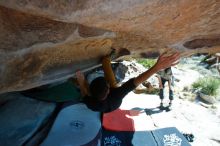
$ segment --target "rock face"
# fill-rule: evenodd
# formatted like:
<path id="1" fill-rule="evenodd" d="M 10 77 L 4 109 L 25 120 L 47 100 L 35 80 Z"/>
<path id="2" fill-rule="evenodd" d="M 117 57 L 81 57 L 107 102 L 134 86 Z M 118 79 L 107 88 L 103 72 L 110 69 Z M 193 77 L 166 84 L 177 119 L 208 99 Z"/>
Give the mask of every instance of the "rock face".
<path id="1" fill-rule="evenodd" d="M 45 127 L 45 125 L 49 120 L 54 111 L 55 111 L 56 105 L 55 103 L 50 103 L 28 98 L 20 94 L 12 93 L 8 93 L 10 94 L 4 94 L 0 95 L 0 103 L 1 107 L 0 112 L 1 117 L 2 117 L 0 121 L 0 145 L 5 146 L 13 146 L 11 145 L 18 146 L 23 145 L 35 135 L 43 127 Z"/>
<path id="2" fill-rule="evenodd" d="M 73 75 L 77 68 L 83 70 L 98 64 L 101 56 L 105 55 L 110 53 L 112 48 L 116 49 L 117 57 L 124 55 L 136 55 L 142 57 L 155 57 L 167 47 L 179 50 L 183 52 L 182 56 L 200 52 L 220 52 L 220 1 L 216 0 L 182 0 L 178 1 L 174 0 L 156 0 L 152 1 L 148 0 L 118 0 L 114 1 L 102 0 L 85 0 L 81 1 L 75 0 L 69 1 L 57 0 L 59 1 L 51 0 L 42 1 L 36 0 L 0 0 L 0 7 L 0 93 L 27 89 L 68 78 Z"/>

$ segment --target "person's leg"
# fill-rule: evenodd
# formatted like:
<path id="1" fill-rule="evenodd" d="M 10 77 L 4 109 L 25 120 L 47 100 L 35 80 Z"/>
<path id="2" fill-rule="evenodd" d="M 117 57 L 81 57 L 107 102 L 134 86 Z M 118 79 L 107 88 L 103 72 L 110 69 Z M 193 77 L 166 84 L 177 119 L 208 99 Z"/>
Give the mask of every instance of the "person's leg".
<path id="1" fill-rule="evenodd" d="M 172 102 L 174 98 L 173 91 L 173 85 L 172 87 L 171 82 L 173 81 L 169 80 L 168 81 L 169 95 L 169 101 L 170 99 L 169 106 L 173 105 L 172 104 Z"/>
<path id="2" fill-rule="evenodd" d="M 163 106 L 164 92 L 163 93 L 164 83 L 162 81 L 161 77 L 159 76 L 157 76 L 159 83 L 159 96 L 161 101 L 160 106 L 160 107 L 164 107 Z"/>

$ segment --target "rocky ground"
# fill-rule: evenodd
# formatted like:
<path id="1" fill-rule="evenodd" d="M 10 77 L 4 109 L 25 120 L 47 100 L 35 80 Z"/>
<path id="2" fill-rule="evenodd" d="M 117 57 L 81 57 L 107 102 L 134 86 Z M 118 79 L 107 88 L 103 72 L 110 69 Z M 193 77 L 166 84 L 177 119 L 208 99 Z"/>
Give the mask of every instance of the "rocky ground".
<path id="1" fill-rule="evenodd" d="M 186 133 L 191 133 L 195 136 L 194 140 L 191 144 L 194 146 L 215 146 L 220 145 L 219 133 L 220 129 L 220 103 L 218 100 L 215 104 L 210 104 L 200 99 L 196 94 L 192 92 L 191 87 L 192 83 L 204 75 L 209 76 L 219 76 L 218 72 L 214 69 L 206 69 L 200 62 L 204 56 L 195 56 L 181 60 L 180 64 L 173 68 L 173 72 L 175 77 L 175 99 L 173 103 L 172 110 L 168 112 L 164 111 L 158 111 L 157 107 L 158 107 L 160 102 L 158 94 L 146 94 L 146 92 L 141 94 L 136 94 L 132 93 L 127 96 L 124 100 L 123 104 L 120 108 L 130 109 L 136 107 L 141 110 L 145 109 L 147 114 L 148 118 L 149 129 L 161 128 L 173 126 L 177 127 L 181 132 Z M 150 82 L 155 85 L 157 81 L 152 77 Z M 166 94 L 167 100 L 165 100 L 165 104 L 168 103 L 168 92 L 166 89 Z M 137 90 L 141 91 L 146 90 L 144 87 L 141 87 Z M 132 74 L 131 70 L 127 75 Z M 140 73 L 143 69 L 141 66 Z M 134 65 L 138 68 L 139 65 Z M 135 64 L 133 61 L 133 65 Z"/>

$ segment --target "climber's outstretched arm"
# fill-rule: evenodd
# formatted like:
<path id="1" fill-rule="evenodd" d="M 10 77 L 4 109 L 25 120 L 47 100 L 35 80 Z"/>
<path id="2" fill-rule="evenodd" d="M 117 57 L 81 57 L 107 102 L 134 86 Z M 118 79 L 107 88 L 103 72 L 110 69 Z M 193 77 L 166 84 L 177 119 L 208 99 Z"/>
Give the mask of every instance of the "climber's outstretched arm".
<path id="1" fill-rule="evenodd" d="M 117 84 L 114 73 L 111 66 L 111 60 L 110 56 L 106 56 L 102 58 L 102 65 L 106 81 L 111 85 L 109 86 L 114 88 L 117 87 Z"/>
<path id="2" fill-rule="evenodd" d="M 168 56 L 167 53 L 168 52 L 166 52 L 159 56 L 159 57 L 155 65 L 148 70 L 141 74 L 137 77 L 134 80 L 134 84 L 137 86 L 148 79 L 150 77 L 155 73 L 156 73 L 161 70 L 177 64 L 179 59 L 180 59 L 180 53 L 176 52 L 177 53 L 173 53 L 173 54 Z"/>

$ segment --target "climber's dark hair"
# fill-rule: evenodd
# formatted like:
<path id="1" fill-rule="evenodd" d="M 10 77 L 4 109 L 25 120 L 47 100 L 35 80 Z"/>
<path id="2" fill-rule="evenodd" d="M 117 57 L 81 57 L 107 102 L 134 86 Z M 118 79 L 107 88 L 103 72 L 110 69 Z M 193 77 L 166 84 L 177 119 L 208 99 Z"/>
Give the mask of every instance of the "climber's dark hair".
<path id="1" fill-rule="evenodd" d="M 91 82 L 90 87 L 89 85 L 91 95 L 98 100 L 101 100 L 108 90 L 109 86 L 107 82 L 104 77 L 99 77 L 95 79 Z"/>

